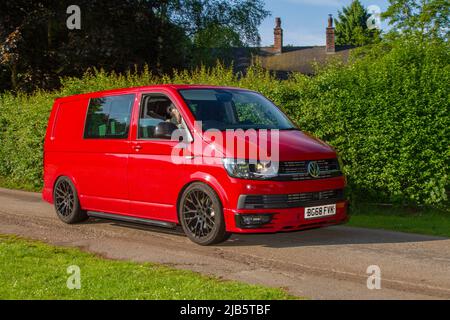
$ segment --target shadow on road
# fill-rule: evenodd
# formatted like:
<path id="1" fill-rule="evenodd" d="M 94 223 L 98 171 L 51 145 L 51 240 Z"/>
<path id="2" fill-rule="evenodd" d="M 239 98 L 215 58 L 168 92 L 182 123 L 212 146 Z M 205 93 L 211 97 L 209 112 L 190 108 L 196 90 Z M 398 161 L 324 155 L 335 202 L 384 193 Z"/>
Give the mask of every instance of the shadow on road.
<path id="1" fill-rule="evenodd" d="M 446 238 L 382 230 L 340 226 L 333 226 L 335 227 L 320 228 L 309 230 L 287 232 L 272 234 L 235 234 L 227 241 L 216 246 L 221 247 L 252 246 L 260 246 L 274 248 L 301 247 L 344 245 L 371 244 L 402 243 L 407 243 L 431 241 L 446 240 Z M 162 233 L 177 236 L 185 237 L 183 231 L 180 226 L 175 229 L 170 229 L 109 220 L 95 219 L 90 218 L 85 224 L 108 224 L 119 227 L 129 228 L 146 232 Z"/>
<path id="2" fill-rule="evenodd" d="M 336 226 L 332 227 L 322 228 L 287 233 L 247 235 L 243 234 L 236 234 L 227 242 L 222 246 L 262 246 L 274 248 L 323 246 L 344 245 L 373 244 L 406 243 L 443 240 L 448 240 L 445 238 L 437 237 L 373 229 L 369 229 L 341 226 Z"/>
<path id="3" fill-rule="evenodd" d="M 97 224 L 108 224 L 114 226 L 128 228 L 136 230 L 140 230 L 150 232 L 169 234 L 179 236 L 186 237 L 180 226 L 175 229 L 166 228 L 162 227 L 152 226 L 140 224 L 115 220 L 111 220 L 96 218 L 91 218 L 86 221 L 80 224 L 86 224 L 90 225 Z"/>

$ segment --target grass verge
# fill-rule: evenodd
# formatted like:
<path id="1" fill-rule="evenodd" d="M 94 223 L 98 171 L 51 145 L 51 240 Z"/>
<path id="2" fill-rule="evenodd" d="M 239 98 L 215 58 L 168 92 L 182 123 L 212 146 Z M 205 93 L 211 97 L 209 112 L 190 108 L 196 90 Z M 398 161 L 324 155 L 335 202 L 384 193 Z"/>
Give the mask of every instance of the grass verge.
<path id="1" fill-rule="evenodd" d="M 409 208 L 393 206 L 383 206 L 372 204 L 359 204 L 351 208 L 351 217 L 348 225 L 351 226 L 382 229 L 405 232 L 439 236 L 450 237 L 450 212 L 448 209 L 428 208 L 416 208 L 418 207 Z"/>
<path id="2" fill-rule="evenodd" d="M 42 188 L 42 186 L 36 186 L 28 183 L 12 181 L 11 179 L 5 178 L 0 176 L 0 188 L 11 189 L 24 191 L 33 192 L 41 192 Z"/>
<path id="3" fill-rule="evenodd" d="M 105 259 L 82 251 L 78 249 L 52 246 L 40 242 L 21 239 L 13 236 L 0 235 L 0 299 L 295 299 L 281 289 L 252 285 L 205 276 L 189 271 L 179 270 L 160 265 L 146 263 L 142 264 L 130 262 Z M 67 268 L 73 265 L 80 267 L 81 288 L 69 290 L 67 286 L 67 280 L 72 275 L 67 272 Z"/>

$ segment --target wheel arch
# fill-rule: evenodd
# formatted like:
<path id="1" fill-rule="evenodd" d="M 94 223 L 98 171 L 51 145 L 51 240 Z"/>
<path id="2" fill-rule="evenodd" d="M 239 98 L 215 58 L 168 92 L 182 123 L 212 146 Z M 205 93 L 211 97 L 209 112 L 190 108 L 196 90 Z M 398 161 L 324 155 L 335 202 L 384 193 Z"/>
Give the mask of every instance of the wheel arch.
<path id="1" fill-rule="evenodd" d="M 52 184 L 51 196 L 52 204 L 54 201 L 54 190 L 57 182 L 60 178 L 65 177 L 69 179 L 71 181 L 75 188 L 79 198 L 80 196 L 79 186 L 77 180 L 72 175 L 62 172 L 55 176 L 55 178 Z"/>
<path id="2" fill-rule="evenodd" d="M 218 197 L 223 211 L 226 206 L 228 202 L 228 198 L 224 189 L 216 179 L 210 175 L 206 174 L 196 174 L 191 177 L 192 180 L 185 184 L 181 189 L 178 195 L 176 205 L 176 209 L 177 213 L 178 223 L 180 223 L 180 204 L 182 195 L 187 188 L 194 183 L 202 183 L 210 187 L 215 193 Z"/>

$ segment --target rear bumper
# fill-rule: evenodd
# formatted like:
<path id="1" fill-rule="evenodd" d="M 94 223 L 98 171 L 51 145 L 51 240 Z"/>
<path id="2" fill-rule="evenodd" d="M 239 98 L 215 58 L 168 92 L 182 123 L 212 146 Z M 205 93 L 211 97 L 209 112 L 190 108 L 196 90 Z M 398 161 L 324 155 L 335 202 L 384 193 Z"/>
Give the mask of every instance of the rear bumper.
<path id="1" fill-rule="evenodd" d="M 51 204 L 53 204 L 53 197 L 51 188 L 45 187 L 44 187 L 42 191 L 42 199 L 47 202 Z"/>
<path id="2" fill-rule="evenodd" d="M 225 209 L 224 211 L 227 231 L 234 233 L 272 233 L 293 231 L 342 224 L 348 221 L 348 201 L 340 201 L 336 203 L 336 215 L 321 218 L 311 219 L 304 219 L 304 208 L 302 207 L 297 208 L 281 209 L 247 210 L 235 210 Z M 258 227 L 242 228 L 236 223 L 236 215 L 244 215 L 247 214 L 273 214 L 273 217 L 270 223 Z"/>

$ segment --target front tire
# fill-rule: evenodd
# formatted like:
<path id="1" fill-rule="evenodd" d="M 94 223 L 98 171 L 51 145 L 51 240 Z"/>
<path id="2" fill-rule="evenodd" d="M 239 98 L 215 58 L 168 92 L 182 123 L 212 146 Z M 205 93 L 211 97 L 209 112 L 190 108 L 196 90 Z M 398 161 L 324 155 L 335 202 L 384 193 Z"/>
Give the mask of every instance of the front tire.
<path id="1" fill-rule="evenodd" d="M 179 214 L 180 222 L 185 233 L 190 240 L 200 245 L 210 245 L 219 243 L 227 240 L 231 234 L 226 232 L 222 206 L 219 198 L 212 188 L 202 183 L 196 182 L 186 188 L 181 197 L 179 207 Z"/>
<path id="2" fill-rule="evenodd" d="M 60 177 L 55 184 L 53 194 L 54 204 L 55 210 L 59 219 L 68 224 L 72 224 L 83 221 L 87 220 L 88 216 L 86 211 L 81 209 L 78 197 L 78 194 L 74 185 L 71 180 L 67 177 Z"/>

